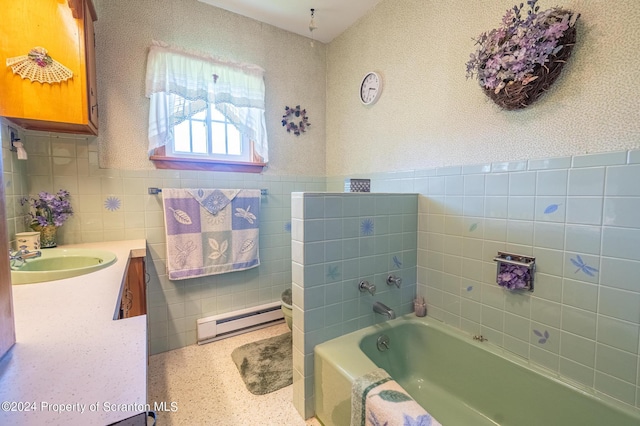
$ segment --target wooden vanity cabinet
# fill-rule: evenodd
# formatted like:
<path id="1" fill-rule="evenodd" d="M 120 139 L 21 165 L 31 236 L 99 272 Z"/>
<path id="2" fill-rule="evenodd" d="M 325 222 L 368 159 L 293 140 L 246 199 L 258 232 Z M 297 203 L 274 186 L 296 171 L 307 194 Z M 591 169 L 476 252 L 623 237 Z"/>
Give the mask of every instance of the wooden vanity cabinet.
<path id="1" fill-rule="evenodd" d="M 95 50 L 93 23 L 97 18 L 92 0 L 0 0 L 0 13 L 3 23 L 0 30 L 0 114 L 24 129 L 55 132 L 98 135 L 98 111 L 96 81 Z M 42 83 L 22 78 L 5 65 L 6 59 L 28 54 L 35 47 L 44 47 L 51 58 L 73 71 L 73 78 L 59 83 Z"/>
<path id="2" fill-rule="evenodd" d="M 124 287 L 122 292 L 121 309 L 121 318 L 127 318 L 146 314 L 146 273 L 144 257 L 135 257 L 129 259 L 129 263 L 125 279 Z"/>

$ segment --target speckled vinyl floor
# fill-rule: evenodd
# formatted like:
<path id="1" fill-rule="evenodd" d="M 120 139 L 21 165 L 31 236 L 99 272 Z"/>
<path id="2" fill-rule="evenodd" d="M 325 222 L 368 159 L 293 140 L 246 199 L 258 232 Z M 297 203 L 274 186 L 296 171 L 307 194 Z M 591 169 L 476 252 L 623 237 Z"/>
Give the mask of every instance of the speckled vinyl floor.
<path id="1" fill-rule="evenodd" d="M 292 404 L 293 394 L 292 385 L 266 395 L 253 395 L 246 388 L 231 358 L 231 352 L 238 346 L 288 332 L 286 324 L 273 326 L 200 346 L 194 345 L 151 356 L 149 366 L 149 402 L 152 408 L 156 402 L 166 402 L 167 410 L 174 403 L 175 411 L 157 412 L 157 426 L 206 426 L 237 426 L 254 425 L 277 426 L 321 426 L 317 419 L 303 420 Z"/>

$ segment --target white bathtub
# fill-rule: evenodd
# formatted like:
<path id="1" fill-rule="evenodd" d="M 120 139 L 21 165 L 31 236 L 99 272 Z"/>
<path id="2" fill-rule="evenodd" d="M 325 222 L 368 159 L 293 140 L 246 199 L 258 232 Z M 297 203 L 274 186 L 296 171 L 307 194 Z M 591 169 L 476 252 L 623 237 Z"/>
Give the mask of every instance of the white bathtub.
<path id="1" fill-rule="evenodd" d="M 588 390 L 572 386 L 531 366 L 524 360 L 486 342 L 473 341 L 472 337 L 434 320 L 409 315 L 363 329 L 318 345 L 315 349 L 315 392 L 316 416 L 326 425 L 347 426 L 350 420 L 350 393 L 353 380 L 378 367 L 383 368 L 444 426 L 490 425 L 515 426 L 640 426 L 640 411 L 608 399 L 600 398 Z M 389 336 L 389 349 L 384 351 L 377 350 L 376 341 L 381 334 Z"/>

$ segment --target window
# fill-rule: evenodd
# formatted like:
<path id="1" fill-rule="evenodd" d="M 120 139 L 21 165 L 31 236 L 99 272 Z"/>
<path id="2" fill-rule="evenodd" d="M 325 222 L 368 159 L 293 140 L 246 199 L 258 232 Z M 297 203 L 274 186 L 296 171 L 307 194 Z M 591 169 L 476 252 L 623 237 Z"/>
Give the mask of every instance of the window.
<path id="1" fill-rule="evenodd" d="M 174 140 L 169 153 L 173 156 L 195 158 L 205 158 L 236 161 L 252 162 L 250 140 L 241 134 L 237 128 L 233 125 L 224 114 L 209 105 L 206 109 L 190 117 L 174 126 Z"/>
<path id="2" fill-rule="evenodd" d="M 266 129 L 264 114 L 264 69 L 250 64 L 242 64 L 170 47 L 159 42 L 154 42 L 150 49 L 147 64 L 146 95 L 150 98 L 149 129 L 149 148 L 150 158 L 158 168 L 260 172 L 268 161 Z"/>

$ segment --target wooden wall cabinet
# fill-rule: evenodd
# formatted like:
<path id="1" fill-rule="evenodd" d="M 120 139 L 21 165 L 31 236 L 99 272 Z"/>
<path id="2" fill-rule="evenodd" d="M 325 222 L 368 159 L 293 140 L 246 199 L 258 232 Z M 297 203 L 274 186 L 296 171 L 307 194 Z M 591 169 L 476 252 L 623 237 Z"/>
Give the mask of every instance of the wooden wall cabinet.
<path id="1" fill-rule="evenodd" d="M 97 19 L 92 0 L 0 0 L 0 13 L 3 23 L 0 29 L 0 114 L 24 129 L 94 135 L 98 135 L 98 111 L 96 81 L 95 50 L 93 22 Z M 69 68 L 74 73 L 72 78 L 60 83 L 42 83 L 22 78 L 6 66 L 6 59 L 27 54 L 33 47 L 44 47 L 53 59 Z"/>
<path id="2" fill-rule="evenodd" d="M 134 258 L 130 258 L 128 268 L 126 272 L 124 287 L 122 292 L 121 307 L 121 318 L 127 318 L 146 314 L 146 273 L 144 257 L 138 257 Z"/>

